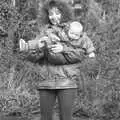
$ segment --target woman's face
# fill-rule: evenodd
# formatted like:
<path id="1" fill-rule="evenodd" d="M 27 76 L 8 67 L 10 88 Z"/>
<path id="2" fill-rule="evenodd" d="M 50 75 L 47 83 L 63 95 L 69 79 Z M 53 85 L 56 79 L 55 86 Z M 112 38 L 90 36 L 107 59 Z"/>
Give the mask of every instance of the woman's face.
<path id="1" fill-rule="evenodd" d="M 49 10 L 49 18 L 51 22 L 51 23 L 55 25 L 60 23 L 61 17 L 61 13 L 59 9 L 55 7 L 53 7 L 53 8 Z"/>

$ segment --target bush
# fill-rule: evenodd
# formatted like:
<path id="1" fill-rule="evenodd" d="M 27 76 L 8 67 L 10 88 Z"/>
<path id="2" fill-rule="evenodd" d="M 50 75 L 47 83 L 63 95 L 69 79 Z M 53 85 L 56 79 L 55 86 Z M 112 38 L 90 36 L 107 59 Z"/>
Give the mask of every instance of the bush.
<path id="1" fill-rule="evenodd" d="M 93 42 L 96 48 L 96 61 L 92 61 L 88 59 L 82 64 L 80 68 L 81 72 L 79 83 L 78 96 L 76 96 L 74 107 L 74 117 L 84 117 L 93 119 L 98 120 L 108 120 L 118 119 L 120 111 L 119 103 L 120 97 L 119 93 L 120 89 L 120 82 L 119 84 L 120 72 L 120 59 L 119 55 L 120 55 L 119 49 L 120 43 L 119 39 L 120 37 L 120 15 L 119 17 L 120 8 L 117 6 L 120 5 L 119 1 L 107 0 L 108 1 L 100 0 L 91 0 L 90 3 L 82 1 L 81 4 L 94 7 L 88 7 L 88 11 L 83 11 L 85 15 L 84 18 L 80 18 L 83 22 L 84 20 L 85 30 Z M 0 56 L 0 91 L 0 111 L 7 114 L 18 113 L 25 116 L 27 114 L 31 115 L 34 112 L 39 112 L 39 98 L 38 94 L 34 88 L 34 85 L 40 77 L 40 72 L 36 65 L 30 62 L 22 60 L 23 55 L 18 52 L 18 41 L 21 37 L 27 40 L 34 38 L 39 31 L 38 26 L 35 22 L 37 15 L 37 10 L 33 7 L 32 2 L 29 4 L 25 1 L 24 6 L 11 6 L 10 2 L 3 0 L 0 3 Z M 23 8 L 28 5 L 27 9 Z"/>

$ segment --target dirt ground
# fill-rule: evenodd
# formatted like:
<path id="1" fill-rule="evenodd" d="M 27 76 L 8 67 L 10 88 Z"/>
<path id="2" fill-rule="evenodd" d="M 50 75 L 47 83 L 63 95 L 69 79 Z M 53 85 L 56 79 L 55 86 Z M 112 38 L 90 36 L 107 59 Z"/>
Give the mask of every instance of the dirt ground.
<path id="1" fill-rule="evenodd" d="M 0 115 L 0 120 L 40 120 L 40 115 L 35 115 L 31 118 L 30 119 L 26 118 L 18 117 L 12 116 L 8 116 Z M 54 113 L 53 116 L 53 120 L 60 120 L 59 117 L 60 116 L 56 113 Z M 72 119 L 75 120 L 84 120 L 86 119 L 74 118 Z"/>
<path id="2" fill-rule="evenodd" d="M 0 120 L 40 120 L 40 115 L 35 115 L 31 118 L 27 119 L 29 118 L 16 117 L 17 116 L 10 116 L 0 115 Z M 53 120 L 59 120 L 59 116 L 55 113 L 53 115 Z"/>

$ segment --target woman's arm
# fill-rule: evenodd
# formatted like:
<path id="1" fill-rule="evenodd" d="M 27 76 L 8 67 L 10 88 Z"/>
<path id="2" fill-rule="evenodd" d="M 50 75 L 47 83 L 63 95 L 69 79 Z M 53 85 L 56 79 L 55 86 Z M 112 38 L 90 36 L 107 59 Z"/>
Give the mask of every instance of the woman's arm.
<path id="1" fill-rule="evenodd" d="M 44 43 L 40 43 L 42 42 L 38 40 L 37 39 L 28 41 L 29 42 L 26 42 L 22 39 L 20 39 L 19 44 L 19 48 L 21 53 L 24 54 L 24 59 L 26 59 L 30 61 L 35 62 L 39 60 L 44 57 L 44 53 L 43 46 L 44 48 Z"/>
<path id="2" fill-rule="evenodd" d="M 20 39 L 19 41 L 19 45 L 20 51 L 26 51 L 38 49 L 42 49 L 44 46 L 44 42 L 49 38 L 45 36 L 43 37 L 42 37 L 38 39 L 30 40 L 27 42 L 23 39 Z"/>
<path id="3" fill-rule="evenodd" d="M 83 49 L 80 48 L 82 47 L 75 47 L 77 48 L 70 46 L 72 45 L 69 45 L 63 44 L 63 54 L 65 55 L 66 59 L 69 59 L 67 60 L 72 62 L 72 63 L 76 62 L 80 62 L 84 60 L 86 56 L 85 55 L 85 50 Z"/>
<path id="4" fill-rule="evenodd" d="M 75 48 L 77 49 L 73 48 L 70 44 L 68 47 L 68 45 L 64 43 L 60 44 L 62 43 L 57 43 L 59 44 L 52 45 L 50 49 L 50 51 L 54 52 L 52 53 L 60 54 L 64 57 L 68 64 L 71 64 L 82 61 L 85 57 L 84 52 L 85 51 L 80 48 Z"/>

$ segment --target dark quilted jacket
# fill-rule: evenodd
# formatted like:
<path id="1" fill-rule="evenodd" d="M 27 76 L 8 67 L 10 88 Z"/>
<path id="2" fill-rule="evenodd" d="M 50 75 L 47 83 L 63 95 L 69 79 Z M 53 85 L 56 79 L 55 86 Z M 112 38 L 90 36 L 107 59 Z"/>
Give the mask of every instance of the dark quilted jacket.
<path id="1" fill-rule="evenodd" d="M 64 47 L 64 51 L 61 53 L 55 54 L 48 52 L 47 48 L 44 49 L 40 51 L 35 52 L 34 54 L 29 52 L 29 58 L 36 59 L 35 62 L 36 60 L 39 64 L 40 73 L 41 73 L 43 79 L 42 79 L 37 82 L 36 83 L 36 87 L 39 89 L 57 89 L 72 88 L 76 88 L 77 86 L 76 82 L 79 77 L 80 73 L 79 66 L 81 62 L 84 58 L 85 56 L 83 52 L 81 52 L 81 47 L 79 47 L 73 48 L 73 47 L 66 44 L 67 43 L 62 43 Z M 93 51 L 94 49 L 93 45 L 89 38 L 84 36 L 80 38 L 83 42 L 80 43 L 84 43 L 83 46 L 83 47 L 87 49 L 85 50 L 89 50 Z M 47 50 L 47 54 L 46 52 Z M 88 42 L 89 41 L 91 42 Z M 78 44 L 77 45 L 78 47 Z"/>

